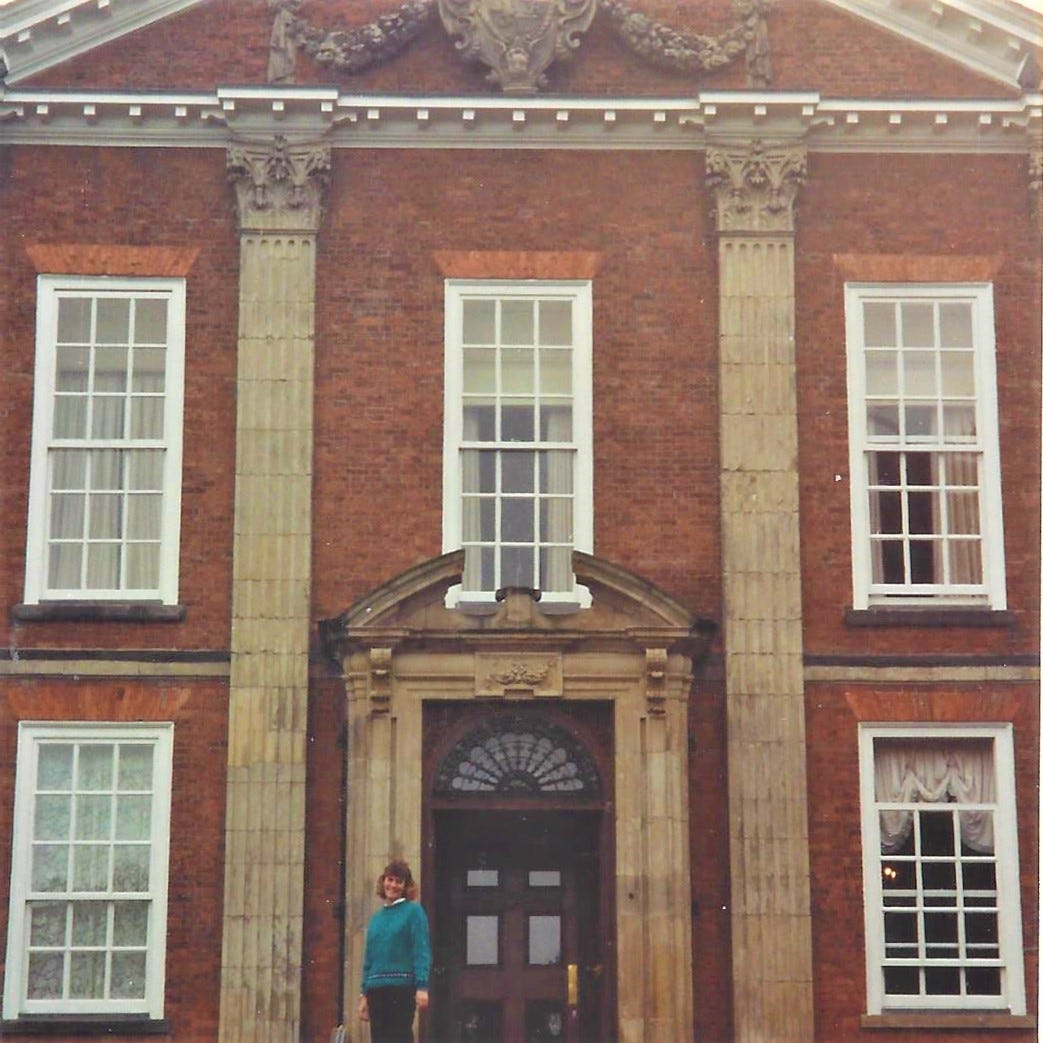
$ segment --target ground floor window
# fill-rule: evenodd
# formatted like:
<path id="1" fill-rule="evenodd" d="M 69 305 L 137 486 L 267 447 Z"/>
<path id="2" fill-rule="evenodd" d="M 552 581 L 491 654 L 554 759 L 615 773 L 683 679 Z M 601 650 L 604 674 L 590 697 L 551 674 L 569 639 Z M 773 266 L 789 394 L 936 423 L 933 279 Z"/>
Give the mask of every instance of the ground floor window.
<path id="1" fill-rule="evenodd" d="M 893 1010 L 1003 1010 L 1025 1013 L 1012 739 L 1010 726 L 927 727 L 863 726 L 861 738 L 862 808 L 869 1014 Z"/>
<path id="2" fill-rule="evenodd" d="M 164 978 L 172 725 L 22 723 L 19 732 L 4 1018 L 46 1014 L 134 1014 L 162 1018 Z"/>

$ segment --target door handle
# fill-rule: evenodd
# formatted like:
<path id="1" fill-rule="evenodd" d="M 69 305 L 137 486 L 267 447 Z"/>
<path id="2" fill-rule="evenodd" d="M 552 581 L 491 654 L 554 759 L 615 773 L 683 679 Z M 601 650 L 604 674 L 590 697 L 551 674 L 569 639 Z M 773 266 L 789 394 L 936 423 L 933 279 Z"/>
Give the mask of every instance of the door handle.
<path id="1" fill-rule="evenodd" d="M 579 965 L 575 963 L 571 963 L 567 965 L 567 1005 L 575 1009 L 579 1004 Z"/>

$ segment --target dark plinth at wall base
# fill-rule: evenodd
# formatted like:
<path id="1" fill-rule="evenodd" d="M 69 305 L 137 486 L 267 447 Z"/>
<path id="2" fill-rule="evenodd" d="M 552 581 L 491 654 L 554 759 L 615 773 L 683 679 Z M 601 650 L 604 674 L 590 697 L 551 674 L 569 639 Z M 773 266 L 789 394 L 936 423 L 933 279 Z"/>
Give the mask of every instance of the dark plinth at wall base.
<path id="1" fill-rule="evenodd" d="M 918 606 L 880 606 L 856 610 L 849 606 L 844 608 L 844 624 L 854 627 L 931 627 L 964 627 L 1013 628 L 1016 624 L 1016 618 L 1013 612 L 964 607 Z"/>
<path id="2" fill-rule="evenodd" d="M 164 1019 L 155 1020 L 135 1016 L 93 1015 L 66 1016 L 43 1015 L 25 1017 L 20 1019 L 0 1021 L 0 1037 L 37 1036 L 48 1036 L 65 1038 L 84 1037 L 163 1035 L 170 1036 L 172 1031 L 170 1023 Z"/>
<path id="3" fill-rule="evenodd" d="M 11 617 L 18 621 L 123 622 L 180 622 L 186 617 L 185 605 L 167 605 L 155 602 L 62 601 L 33 604 L 18 604 L 11 607 Z"/>
<path id="4" fill-rule="evenodd" d="M 1019 1030 L 1034 1029 L 1038 1023 L 1034 1015 L 1013 1015 L 1005 1013 L 944 1012 L 930 1013 L 895 1013 L 874 1015 L 863 1014 L 859 1022 L 864 1029 L 927 1029 L 976 1030 L 984 1029 L 1007 1030 Z"/>

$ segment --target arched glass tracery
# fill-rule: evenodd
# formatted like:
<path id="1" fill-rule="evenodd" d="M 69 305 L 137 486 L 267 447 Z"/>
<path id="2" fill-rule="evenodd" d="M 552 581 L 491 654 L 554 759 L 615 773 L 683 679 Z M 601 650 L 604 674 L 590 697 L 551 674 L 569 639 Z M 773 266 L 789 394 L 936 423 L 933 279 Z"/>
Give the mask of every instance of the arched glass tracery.
<path id="1" fill-rule="evenodd" d="M 599 797 L 601 790 L 600 778 L 594 760 L 570 731 L 545 719 L 527 715 L 497 715 L 474 728 L 444 757 L 435 774 L 433 788 L 434 796 L 497 795 Z"/>

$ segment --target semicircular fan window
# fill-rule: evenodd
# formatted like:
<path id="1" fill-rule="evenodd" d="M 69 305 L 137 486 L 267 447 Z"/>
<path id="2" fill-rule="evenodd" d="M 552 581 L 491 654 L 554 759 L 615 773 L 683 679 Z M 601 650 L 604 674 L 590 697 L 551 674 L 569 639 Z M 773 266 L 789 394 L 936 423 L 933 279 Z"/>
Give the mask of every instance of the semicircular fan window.
<path id="1" fill-rule="evenodd" d="M 548 721 L 528 717 L 513 716 L 494 719 L 476 728 L 454 747 L 443 760 L 435 776 L 434 793 L 439 796 L 504 795 L 597 797 L 600 793 L 600 781 L 596 767 L 589 754 L 569 731 Z"/>

